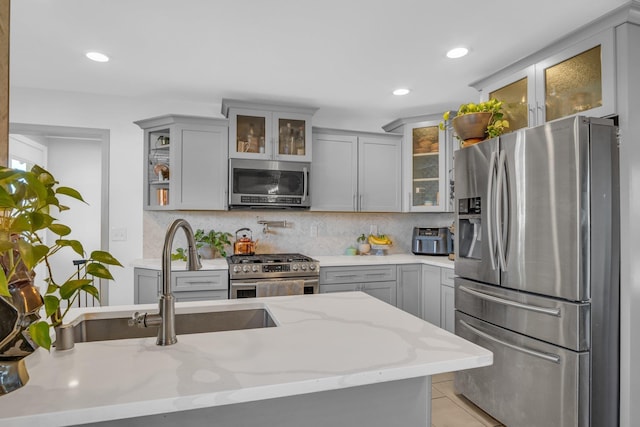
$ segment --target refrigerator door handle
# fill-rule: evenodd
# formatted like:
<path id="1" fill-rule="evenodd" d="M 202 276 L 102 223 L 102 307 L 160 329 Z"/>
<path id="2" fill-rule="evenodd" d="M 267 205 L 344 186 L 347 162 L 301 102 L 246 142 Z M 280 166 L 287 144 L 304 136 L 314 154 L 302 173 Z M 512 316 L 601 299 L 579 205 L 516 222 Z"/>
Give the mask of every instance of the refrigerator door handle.
<path id="1" fill-rule="evenodd" d="M 459 323 L 466 328 L 477 335 L 488 340 L 512 349 L 541 359 L 555 363 L 560 363 L 561 358 L 557 355 L 544 353 L 516 345 L 510 343 L 495 337 L 476 328 L 470 325 L 463 320 L 459 320 Z"/>
<path id="2" fill-rule="evenodd" d="M 494 234 L 492 223 L 493 218 L 492 211 L 493 189 L 494 177 L 495 173 L 494 173 L 496 162 L 496 153 L 492 151 L 489 166 L 489 176 L 487 186 L 487 235 L 489 250 L 489 255 L 492 271 L 497 268 L 497 263 L 494 252 L 494 244 L 493 240 Z"/>
<path id="3" fill-rule="evenodd" d="M 498 297 L 476 290 L 463 286 L 458 286 L 459 290 L 485 300 L 491 301 L 497 303 L 535 312 L 553 316 L 560 317 L 561 313 L 561 309 L 548 308 L 527 304 L 522 303 Z"/>
<path id="4" fill-rule="evenodd" d="M 504 237 L 502 231 L 502 223 L 503 219 L 502 214 L 502 202 L 504 194 L 503 187 L 503 179 L 506 169 L 506 152 L 502 149 L 499 156 L 497 168 L 496 193 L 495 207 L 496 225 L 496 243 L 498 254 L 498 263 L 499 267 L 502 271 L 506 271 L 506 259 L 504 245 Z M 507 212 L 507 221 L 509 217 L 509 212 Z"/>

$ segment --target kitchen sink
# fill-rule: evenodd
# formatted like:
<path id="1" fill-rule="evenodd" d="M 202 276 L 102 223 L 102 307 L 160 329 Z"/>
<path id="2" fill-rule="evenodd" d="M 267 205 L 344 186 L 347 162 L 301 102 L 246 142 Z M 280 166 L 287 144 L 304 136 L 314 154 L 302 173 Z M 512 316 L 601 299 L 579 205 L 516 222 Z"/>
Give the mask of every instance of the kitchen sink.
<path id="1" fill-rule="evenodd" d="M 250 329 L 273 327 L 277 326 L 275 322 L 267 310 L 263 308 L 232 310 L 190 313 L 175 314 L 176 335 Z M 136 338 L 153 337 L 158 336 L 158 327 L 141 328 L 127 324 L 132 316 L 125 317 L 103 318 L 84 318 L 73 326 L 74 343 Z"/>

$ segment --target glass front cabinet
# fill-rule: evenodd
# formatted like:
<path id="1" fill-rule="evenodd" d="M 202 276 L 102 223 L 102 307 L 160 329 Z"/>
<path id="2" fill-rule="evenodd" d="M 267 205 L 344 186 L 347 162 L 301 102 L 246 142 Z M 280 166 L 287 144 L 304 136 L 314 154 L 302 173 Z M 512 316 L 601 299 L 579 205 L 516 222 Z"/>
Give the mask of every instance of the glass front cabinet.
<path id="1" fill-rule="evenodd" d="M 227 120 L 214 118 L 180 115 L 166 115 L 134 122 L 144 130 L 144 198 L 143 209 L 148 210 L 226 210 L 226 195 L 228 162 L 227 145 L 228 137 Z"/>
<path id="2" fill-rule="evenodd" d="M 608 29 L 572 45 L 554 54 L 550 54 L 547 58 L 497 81 L 479 84 L 483 87 L 474 86 L 482 91 L 481 101 L 494 98 L 504 102 L 505 117 L 510 123 L 510 131 L 543 123 L 576 114 L 582 114 L 598 117 L 604 117 L 615 114 L 615 82 L 614 37 L 613 29 Z"/>
<path id="3" fill-rule="evenodd" d="M 271 160 L 304 161 L 311 161 L 311 139 L 312 117 L 317 109 L 313 108 L 258 104 L 241 101 L 224 99 L 222 103 L 222 112 L 229 120 L 229 158 L 245 158 Z"/>
<path id="4" fill-rule="evenodd" d="M 439 124 L 443 114 L 437 114 L 404 119 L 400 119 L 383 126 L 386 131 L 394 133 L 402 133 L 403 137 L 402 171 L 403 175 L 403 212 L 453 212 L 452 196 L 453 172 L 453 153 L 455 146 L 451 130 L 439 130 Z"/>

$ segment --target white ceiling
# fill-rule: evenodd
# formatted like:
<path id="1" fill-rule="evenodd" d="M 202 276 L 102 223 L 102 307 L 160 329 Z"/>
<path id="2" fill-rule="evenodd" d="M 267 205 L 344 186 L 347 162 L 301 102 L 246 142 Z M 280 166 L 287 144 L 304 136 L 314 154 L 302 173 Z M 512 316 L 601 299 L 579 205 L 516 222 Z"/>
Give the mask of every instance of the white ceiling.
<path id="1" fill-rule="evenodd" d="M 334 114 L 370 115 L 381 125 L 400 117 L 441 112 L 479 97 L 468 85 L 539 49 L 621 5 L 628 0 L 447 1 L 411 0 L 66 0 L 13 0 L 11 4 L 10 86 L 120 95 L 219 104 L 222 98 L 285 102 L 309 105 Z M 83 54 L 94 49 L 111 55 L 111 61 L 102 65 L 86 60 Z M 459 45 L 470 47 L 470 55 L 458 60 L 445 59 L 445 51 Z M 392 89 L 406 86 L 413 91 L 405 97 L 392 96 Z"/>

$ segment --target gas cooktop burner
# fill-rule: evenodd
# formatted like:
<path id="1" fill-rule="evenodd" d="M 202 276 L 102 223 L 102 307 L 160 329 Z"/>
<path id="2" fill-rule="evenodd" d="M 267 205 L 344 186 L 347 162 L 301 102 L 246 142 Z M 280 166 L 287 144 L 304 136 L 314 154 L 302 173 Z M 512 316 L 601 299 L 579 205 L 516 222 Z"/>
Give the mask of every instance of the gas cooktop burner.
<path id="1" fill-rule="evenodd" d="M 283 254 L 271 254 L 249 255 L 233 255 L 228 257 L 228 261 L 233 264 L 248 264 L 271 263 L 280 263 L 303 262 L 311 262 L 315 260 L 307 256 L 295 253 L 285 253 Z"/>

